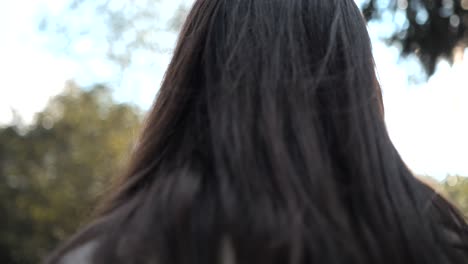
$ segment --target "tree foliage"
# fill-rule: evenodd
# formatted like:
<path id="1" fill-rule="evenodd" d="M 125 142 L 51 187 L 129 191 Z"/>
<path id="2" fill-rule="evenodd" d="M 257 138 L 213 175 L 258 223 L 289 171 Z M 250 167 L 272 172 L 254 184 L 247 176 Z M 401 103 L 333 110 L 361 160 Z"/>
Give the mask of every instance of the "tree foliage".
<path id="1" fill-rule="evenodd" d="M 454 52 L 459 52 L 468 46 L 468 0 L 368 0 L 363 7 L 363 12 L 367 20 L 381 20 L 386 14 L 393 16 L 395 25 L 395 30 L 387 40 L 391 44 L 399 44 L 403 55 L 416 54 L 420 59 L 428 75 L 432 75 L 434 73 L 438 59 L 443 58 L 453 63 Z M 403 24 L 396 20 L 397 16 L 403 18 Z"/>
<path id="2" fill-rule="evenodd" d="M 161 21 L 160 18 L 162 16 L 160 8 L 162 0 L 141 0 L 137 1 L 115 0 L 70 0 L 68 7 L 60 16 L 50 16 L 46 13 L 37 27 L 42 31 L 47 31 L 56 35 L 60 39 L 66 39 L 65 44 L 68 45 L 62 49 L 69 55 L 73 55 L 73 43 L 87 36 L 98 40 L 100 44 L 106 44 L 106 58 L 109 59 L 124 70 L 131 65 L 136 53 L 143 52 L 163 53 L 167 51 L 160 45 L 161 41 L 159 33 L 169 31 L 177 31 L 181 25 L 182 18 L 185 16 L 186 9 L 183 4 L 177 9 L 172 17 L 169 21 Z M 83 16 L 95 23 L 79 23 Z"/>
<path id="3" fill-rule="evenodd" d="M 456 204 L 463 213 L 464 213 L 465 217 L 468 217 L 468 178 L 459 176 L 449 176 L 441 185 L 444 191 L 449 199 Z"/>
<path id="4" fill-rule="evenodd" d="M 132 142 L 141 122 L 141 114 L 137 108 L 124 104 L 118 104 L 113 101 L 107 88 L 100 86 L 84 91 L 70 83 L 65 92 L 51 101 L 45 110 L 38 115 L 34 124 L 27 128 L 17 125 L 13 125 L 0 129 L 0 216 L 0 263 L 36 263 L 60 241 L 75 231 L 78 226 L 85 222 L 90 215 L 98 197 L 109 185 L 114 177 L 118 174 L 132 146 Z"/>

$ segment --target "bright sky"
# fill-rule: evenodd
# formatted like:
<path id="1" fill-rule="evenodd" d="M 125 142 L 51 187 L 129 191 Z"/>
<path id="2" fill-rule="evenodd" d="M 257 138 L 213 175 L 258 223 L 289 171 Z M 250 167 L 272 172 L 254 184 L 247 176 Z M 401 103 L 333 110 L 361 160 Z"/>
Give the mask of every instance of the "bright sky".
<path id="1" fill-rule="evenodd" d="M 90 85 L 97 82 L 107 82 L 115 89 L 115 97 L 120 101 L 135 103 L 146 109 L 150 106 L 171 56 L 170 52 L 153 54 L 145 53 L 137 54 L 134 62 L 124 75 L 120 76 L 118 67 L 106 58 L 105 26 L 100 23 L 89 9 L 74 13 L 66 11 L 69 0 L 42 0 L 18 1 L 0 0 L 0 124 L 11 122 L 12 110 L 17 110 L 27 123 L 33 120 L 34 113 L 43 109 L 51 97 L 62 91 L 65 81 L 75 79 L 80 85 Z M 465 121 L 468 115 L 468 59 L 461 59 L 452 67 L 445 63 L 440 63 L 436 74 L 427 82 L 415 85 L 408 82 L 409 76 L 419 73 L 422 69 L 414 59 L 399 60 L 398 49 L 394 47 L 388 47 L 378 39 L 390 29 L 381 24 L 369 24 L 369 30 L 373 40 L 374 53 L 381 82 L 383 84 L 386 115 L 389 131 L 394 142 L 404 159 L 415 173 L 432 176 L 442 180 L 447 174 L 456 174 L 468 176 L 468 122 Z M 71 43 L 66 43 L 54 33 L 39 31 L 38 25 L 45 14 L 69 25 L 78 27 L 89 26 L 93 31 L 77 38 Z M 179 3 L 185 0 L 161 0 L 160 17 L 155 23 L 165 24 Z M 164 49 L 171 50 L 176 40 L 176 34 L 172 32 L 162 32 L 157 34 L 160 46 Z"/>

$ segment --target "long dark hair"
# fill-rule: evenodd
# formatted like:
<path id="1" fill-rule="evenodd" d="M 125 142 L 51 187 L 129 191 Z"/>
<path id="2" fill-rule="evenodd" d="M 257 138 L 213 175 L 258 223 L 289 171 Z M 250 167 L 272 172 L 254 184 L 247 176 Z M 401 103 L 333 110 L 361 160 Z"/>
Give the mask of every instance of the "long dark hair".
<path id="1" fill-rule="evenodd" d="M 91 263 L 118 263 L 203 264 L 226 263 L 284 264 L 312 263 L 347 264 L 382 263 L 467 263 L 466 223 L 456 209 L 447 201 L 412 175 L 393 146 L 385 126 L 381 93 L 376 76 L 369 38 L 364 20 L 354 0 L 196 0 L 182 29 L 176 49 L 127 171 L 113 195 L 108 199 L 97 219 L 49 258 L 49 263 L 57 263 L 68 253 L 89 243 L 95 243 Z"/>

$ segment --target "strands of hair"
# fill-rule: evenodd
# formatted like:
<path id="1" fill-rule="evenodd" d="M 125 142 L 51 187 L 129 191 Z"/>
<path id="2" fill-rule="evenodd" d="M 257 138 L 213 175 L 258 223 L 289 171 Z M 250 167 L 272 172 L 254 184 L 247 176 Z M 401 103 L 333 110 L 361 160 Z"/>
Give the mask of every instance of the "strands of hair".
<path id="1" fill-rule="evenodd" d="M 376 76 L 369 38 L 364 20 L 354 0 L 197 0 L 187 18 L 161 88 L 128 168 L 118 186 L 103 207 L 96 221 L 80 232 L 48 259 L 47 263 L 70 263 L 70 254 L 92 243 L 94 248 L 90 254 L 89 263 L 231 264 L 314 263 L 343 264 L 398 263 L 439 264 L 468 263 L 466 222 L 452 205 L 413 176 L 396 151 L 387 133 L 384 121 L 381 93 Z"/>

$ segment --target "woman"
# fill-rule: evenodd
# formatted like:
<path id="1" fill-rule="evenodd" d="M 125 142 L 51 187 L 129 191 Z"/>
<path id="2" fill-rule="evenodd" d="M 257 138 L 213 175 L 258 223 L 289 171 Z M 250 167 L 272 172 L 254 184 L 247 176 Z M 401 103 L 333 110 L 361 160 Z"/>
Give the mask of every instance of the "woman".
<path id="1" fill-rule="evenodd" d="M 212 264 L 217 263 L 268 264 L 324 263 L 333 264 L 418 263 L 438 264 L 467 263 L 466 223 L 456 209 L 439 195 L 413 176 L 396 151 L 386 131 L 380 88 L 376 78 L 368 33 L 359 9 L 352 0 L 197 0 L 184 24 L 175 52 L 128 169 L 114 194 L 109 198 L 96 221 L 76 235 L 49 259 L 47 263 L 159 263 L 163 264 L 194 263 Z"/>

